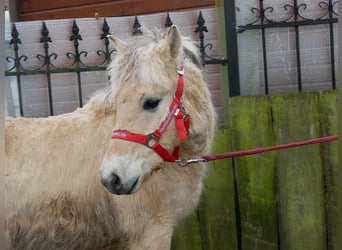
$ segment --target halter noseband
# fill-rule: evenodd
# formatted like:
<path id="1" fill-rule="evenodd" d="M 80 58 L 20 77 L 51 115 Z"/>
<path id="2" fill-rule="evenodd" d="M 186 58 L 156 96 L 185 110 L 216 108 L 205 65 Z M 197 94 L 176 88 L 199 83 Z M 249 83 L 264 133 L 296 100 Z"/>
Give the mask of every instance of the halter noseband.
<path id="1" fill-rule="evenodd" d="M 184 87 L 184 80 L 183 78 L 184 70 L 182 67 L 181 70 L 177 71 L 179 76 L 177 90 L 175 91 L 174 98 L 169 108 L 169 112 L 164 120 L 160 125 L 153 133 L 146 135 L 133 133 L 126 130 L 117 130 L 113 131 L 112 135 L 112 139 L 117 139 L 130 141 L 142 144 L 153 150 L 162 157 L 165 161 L 172 162 L 176 162 L 179 158 L 179 146 L 177 146 L 171 154 L 159 143 L 160 138 L 164 133 L 169 125 L 173 117 L 175 117 L 177 132 L 178 130 L 178 136 L 181 141 L 186 140 L 188 133 L 190 124 L 190 120 L 188 115 L 185 110 L 182 104 L 182 98 Z"/>

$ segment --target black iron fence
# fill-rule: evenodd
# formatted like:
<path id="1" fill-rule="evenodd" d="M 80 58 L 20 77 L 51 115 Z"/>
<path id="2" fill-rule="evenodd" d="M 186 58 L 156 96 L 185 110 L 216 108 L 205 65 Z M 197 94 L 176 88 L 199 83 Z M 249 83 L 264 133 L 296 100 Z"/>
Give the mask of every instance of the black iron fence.
<path id="1" fill-rule="evenodd" d="M 205 42 L 205 34 L 208 30 L 201 11 L 199 11 L 197 19 L 197 25 L 194 30 L 198 37 L 199 48 L 203 64 L 207 65 L 212 64 L 217 64 L 228 65 L 229 93 L 230 96 L 240 96 L 239 64 L 238 47 L 238 38 L 239 34 L 252 30 L 258 30 L 261 32 L 263 68 L 263 78 L 265 84 L 264 93 L 269 95 L 269 77 L 267 55 L 268 48 L 266 34 L 266 29 L 289 28 L 294 30 L 295 38 L 296 67 L 298 91 L 302 91 L 302 72 L 300 40 L 300 29 L 305 26 L 314 25 L 329 25 L 331 80 L 331 88 L 336 89 L 335 55 L 334 48 L 334 26 L 338 21 L 338 0 L 333 0 L 321 1 L 316 4 L 321 14 L 315 18 L 306 16 L 307 4 L 293 0 L 291 4 L 287 3 L 282 6 L 283 15 L 279 17 L 273 15 L 275 8 L 265 4 L 265 0 L 256 0 L 257 6 L 250 9 L 252 14 L 256 19 L 249 24 L 237 26 L 235 16 L 236 8 L 234 0 L 224 0 L 224 4 L 226 35 L 226 41 L 228 58 L 219 59 L 210 57 L 206 51 L 213 49 L 213 44 Z M 79 106 L 82 107 L 84 102 L 82 92 L 81 73 L 91 71 L 105 71 L 110 61 L 113 54 L 114 50 L 110 48 L 107 35 L 111 32 L 105 18 L 102 27 L 102 33 L 99 37 L 103 42 L 103 48 L 96 51 L 98 56 L 102 58 L 100 63 L 93 65 L 86 65 L 81 58 L 87 56 L 88 52 L 80 49 L 79 44 L 83 38 L 76 20 L 73 23 L 69 39 L 73 46 L 73 51 L 67 52 L 66 55 L 73 63 L 64 67 L 56 67 L 53 62 L 59 55 L 50 52 L 50 45 L 53 41 L 49 34 L 48 28 L 45 22 L 42 23 L 40 43 L 44 49 L 42 54 L 37 54 L 36 57 L 40 64 L 35 69 L 24 67 L 23 63 L 29 58 L 20 51 L 22 42 L 18 31 L 15 24 L 12 25 L 12 30 L 10 44 L 13 49 L 13 55 L 6 58 L 9 67 L 5 74 L 16 78 L 18 92 L 19 114 L 24 117 L 23 101 L 22 98 L 22 76 L 42 74 L 46 76 L 47 82 L 49 109 L 50 115 L 54 114 L 53 99 L 51 83 L 51 75 L 58 73 L 75 73 L 77 77 L 78 96 Z M 135 17 L 134 24 L 132 28 L 132 34 L 137 35 L 142 33 L 141 27 L 138 17 Z M 170 27 L 173 23 L 168 13 L 165 22 L 165 27 Z M 276 1 L 268 1 L 269 4 L 274 2 Z"/>
<path id="2" fill-rule="evenodd" d="M 20 36 L 15 24 L 12 25 L 11 37 L 10 44 L 14 50 L 13 56 L 8 56 L 6 59 L 10 66 L 5 73 L 6 76 L 12 76 L 16 77 L 18 93 L 19 111 L 20 115 L 24 116 L 23 102 L 22 97 L 22 76 L 39 74 L 46 75 L 50 116 L 54 114 L 51 74 L 74 72 L 77 76 L 78 98 L 80 108 L 83 104 L 81 73 L 91 71 L 105 71 L 110 63 L 112 55 L 115 49 L 110 49 L 108 37 L 110 33 L 110 29 L 107 22 L 105 18 L 102 27 L 102 33 L 99 38 L 103 41 L 104 48 L 96 51 L 97 55 L 102 58 L 101 62 L 95 65 L 88 65 L 81 60 L 88 55 L 88 51 L 80 50 L 79 43 L 83 39 L 76 21 L 74 19 L 69 40 L 73 43 L 74 51 L 66 52 L 67 58 L 72 59 L 72 63 L 64 67 L 56 67 L 53 62 L 59 56 L 55 53 L 51 53 L 49 44 L 53 42 L 52 38 L 49 35 L 49 31 L 45 22 L 42 22 L 41 36 L 40 41 L 44 50 L 44 54 L 37 54 L 36 57 L 41 63 L 38 67 L 31 69 L 23 66 L 23 62 L 27 60 L 28 56 L 20 53 L 20 46 L 22 43 Z M 227 59 L 216 59 L 207 55 L 207 50 L 214 46 L 210 43 L 205 43 L 205 32 L 208 32 L 208 28 L 205 25 L 205 21 L 201 11 L 199 11 L 197 22 L 197 26 L 194 31 L 199 36 L 199 49 L 203 64 L 223 64 L 227 63 Z M 132 35 L 138 35 L 143 33 L 138 17 L 136 15 L 132 31 Z M 170 27 L 173 23 L 169 14 L 166 15 L 165 28 Z"/>
<path id="3" fill-rule="evenodd" d="M 251 12 L 256 16 L 255 20 L 251 23 L 237 27 L 237 32 L 240 33 L 250 30 L 261 30 L 263 64 L 264 74 L 263 74 L 265 85 L 265 94 L 269 94 L 268 66 L 267 57 L 266 29 L 283 28 L 293 28 L 295 32 L 295 45 L 296 57 L 297 81 L 298 91 L 302 91 L 302 69 L 300 47 L 300 28 L 305 26 L 325 24 L 329 26 L 330 54 L 331 76 L 331 85 L 332 89 L 336 89 L 335 55 L 334 48 L 334 32 L 333 25 L 338 22 L 338 0 L 335 1 L 331 0 L 317 2 L 318 16 L 314 17 L 309 17 L 305 14 L 308 7 L 308 3 L 300 3 L 296 0 L 292 0 L 292 4 L 286 4 L 282 6 L 283 15 L 275 16 L 270 17 L 274 11 L 274 7 L 270 6 L 265 7 L 265 0 L 258 0 L 258 7 L 251 8 Z"/>

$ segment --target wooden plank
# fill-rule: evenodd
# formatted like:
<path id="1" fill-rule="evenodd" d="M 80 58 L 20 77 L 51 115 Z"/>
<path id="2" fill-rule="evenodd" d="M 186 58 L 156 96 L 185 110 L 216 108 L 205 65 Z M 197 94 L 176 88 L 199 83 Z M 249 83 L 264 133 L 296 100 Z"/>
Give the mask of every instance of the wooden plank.
<path id="1" fill-rule="evenodd" d="M 237 249 L 236 236 L 235 214 L 233 188 L 233 180 L 231 164 L 231 160 L 227 159 L 210 163 L 208 177 L 205 181 L 205 186 L 199 210 L 181 225 L 177 229 L 172 241 L 172 250 L 184 250 L 191 249 L 195 250 L 208 249 L 227 249 L 232 250 Z M 221 128 L 216 132 L 215 141 L 213 148 L 213 153 L 217 153 L 225 151 L 229 151 L 229 146 L 228 129 Z"/>
<path id="2" fill-rule="evenodd" d="M 22 21 L 56 19 L 69 18 L 93 17 L 97 12 L 99 17 L 125 16 L 134 15 L 139 15 L 159 12 L 163 12 L 196 8 L 201 8 L 215 5 L 215 0 L 194 0 L 184 1 L 180 0 L 174 1 L 160 1 L 150 0 L 146 1 L 136 0 L 130 0 L 128 1 L 111 1 L 109 2 L 103 1 L 93 4 L 89 3 L 84 5 L 82 4 L 75 6 L 69 6 L 65 7 L 61 4 L 56 5 L 59 2 L 63 3 L 66 1 L 54 1 L 55 5 L 48 7 L 46 4 L 51 2 L 49 1 L 40 1 L 46 3 L 40 7 L 37 0 L 37 5 L 32 3 L 30 6 L 23 6 L 19 5 L 19 19 Z M 20 0 L 19 4 L 21 4 Z"/>
<path id="3" fill-rule="evenodd" d="M 338 194 L 337 210 L 339 211 L 337 237 L 337 245 L 342 246 L 342 194 L 341 196 L 342 190 L 342 136 L 342 95 L 341 86 L 342 72 L 341 68 L 342 64 L 341 62 L 342 56 L 342 49 L 339 45 L 338 52 L 338 56 L 339 60 L 338 65 L 338 84 L 339 88 L 338 93 L 338 101 L 337 105 L 338 109 L 338 113 L 337 114 L 339 118 L 338 129 L 339 138 L 338 145 L 338 158 L 339 162 L 338 167 L 338 181 L 337 188 L 339 195 Z M 342 44 L 342 27 L 341 20 L 338 26 L 338 33 L 339 37 L 338 40 L 340 45 Z M 339 13 L 341 13 L 342 11 L 342 4 L 339 4 Z"/>
<path id="4" fill-rule="evenodd" d="M 295 249 L 326 250 L 326 241 L 324 203 L 323 168 L 320 153 L 320 145 L 319 144 L 279 151 L 277 163 L 278 167 L 279 207 L 278 211 L 279 217 L 280 249 L 290 250 Z M 274 130 L 277 144 L 287 143 L 320 137 L 320 131 L 318 93 L 297 93 L 293 94 L 281 95 L 272 97 L 272 110 L 274 126 Z"/>
<path id="5" fill-rule="evenodd" d="M 224 159 L 226 160 L 215 161 L 209 164 L 209 175 L 205 183 L 205 188 L 199 210 L 199 216 L 201 224 L 201 228 L 203 245 L 203 249 L 210 250 L 224 249 L 231 250 L 237 249 L 237 242 L 236 223 L 234 199 L 232 163 L 231 159 Z M 229 134 L 228 129 L 221 128 L 216 131 L 215 142 L 213 148 L 213 153 L 220 153 L 230 151 L 229 142 Z M 186 249 L 193 249 L 192 246 Z"/>
<path id="6" fill-rule="evenodd" d="M 190 249 L 195 250 L 202 250 L 202 241 L 201 237 L 200 224 L 198 218 L 198 211 L 196 210 L 193 214 L 192 216 L 185 220 L 182 224 L 177 227 L 172 239 L 172 244 L 171 249 L 174 250 L 186 250 Z"/>
<path id="7" fill-rule="evenodd" d="M 240 210 L 241 236 L 241 240 L 240 244 L 242 249 L 247 249 L 274 250 L 278 249 L 278 235 L 276 198 L 275 161 L 275 151 L 263 154 L 234 158 L 234 165 L 236 172 L 236 178 Z M 230 114 L 229 121 L 231 137 L 231 145 L 233 151 L 243 150 L 274 145 L 274 136 L 272 130 L 272 118 L 269 98 L 265 96 L 258 97 L 236 97 L 230 99 L 229 112 Z"/>
<path id="8" fill-rule="evenodd" d="M 50 0 L 18 0 L 20 8 L 20 10 L 22 13 L 38 11 L 56 9 L 62 8 L 75 7 L 84 5 L 99 4 L 106 2 L 110 2 L 114 0 L 75 0 L 71 1 L 65 0 L 54 1 Z"/>
<path id="9" fill-rule="evenodd" d="M 113 5 L 121 3 L 122 4 L 128 6 L 126 7 L 131 7 L 139 2 L 142 2 L 141 0 L 98 0 L 72 0 L 74 1 L 62 0 L 57 1 L 49 0 L 18 0 L 21 12 L 23 13 L 39 11 L 46 10 L 60 9 L 65 8 L 85 6 L 89 5 L 94 6 L 100 5 L 104 3 L 112 2 Z M 206 5 L 214 5 L 215 0 L 187 0 L 186 2 L 179 0 L 171 1 L 170 6 L 174 6 L 180 8 L 185 5 L 186 6 L 196 7 Z M 151 5 L 153 4 L 158 6 L 165 5 L 165 3 L 160 1 L 152 0 L 145 0 L 143 1 L 147 5 Z"/>
<path id="10" fill-rule="evenodd" d="M 336 218 L 338 217 L 337 202 L 337 197 L 338 193 L 337 189 L 338 179 L 337 180 L 338 172 L 338 141 L 321 144 L 323 162 L 324 166 L 325 201 L 326 206 L 327 234 L 328 250 L 337 250 L 341 248 L 338 247 L 337 230 L 337 222 Z M 321 92 L 319 96 L 320 112 L 320 117 L 323 136 L 333 135 L 337 134 L 337 91 L 328 91 L 326 92 Z"/>

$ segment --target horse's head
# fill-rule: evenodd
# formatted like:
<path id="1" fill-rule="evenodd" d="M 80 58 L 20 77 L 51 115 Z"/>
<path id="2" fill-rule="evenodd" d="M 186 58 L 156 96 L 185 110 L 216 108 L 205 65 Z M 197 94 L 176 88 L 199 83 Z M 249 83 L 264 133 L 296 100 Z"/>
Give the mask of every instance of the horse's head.
<path id="1" fill-rule="evenodd" d="M 102 182 L 111 193 L 118 194 L 130 194 L 136 192 L 142 184 L 153 172 L 161 167 L 165 161 L 173 162 L 179 158 L 178 151 L 181 144 L 181 155 L 188 136 L 189 120 L 186 111 L 190 114 L 191 123 L 197 120 L 198 114 L 192 114 L 196 109 L 203 113 L 212 113 L 210 98 L 199 68 L 199 61 L 193 46 L 187 47 L 177 27 L 172 25 L 163 36 L 156 33 L 146 35 L 128 43 L 123 42 L 114 36 L 110 36 L 118 52 L 109 69 L 112 86 L 111 98 L 114 100 L 116 115 L 112 138 L 104 158 L 100 171 Z M 212 130 L 212 114 L 205 114 L 206 121 L 199 126 L 206 126 L 208 131 Z M 199 140 L 200 148 L 208 149 L 207 143 Z M 190 133 L 198 130 L 198 125 L 191 125 Z M 197 105 L 205 105 L 208 107 L 199 107 L 193 108 Z M 194 95 L 193 91 L 203 92 Z M 185 70 L 183 81 L 183 66 Z"/>

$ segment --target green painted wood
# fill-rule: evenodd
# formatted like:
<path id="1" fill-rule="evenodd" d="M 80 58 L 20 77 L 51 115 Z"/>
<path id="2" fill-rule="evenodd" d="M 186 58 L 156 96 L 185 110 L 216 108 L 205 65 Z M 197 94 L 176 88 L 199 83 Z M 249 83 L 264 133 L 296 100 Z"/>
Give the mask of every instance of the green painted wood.
<path id="1" fill-rule="evenodd" d="M 324 199 L 323 172 L 322 161 L 320 153 L 320 145 L 317 144 L 298 148 L 278 151 L 278 158 L 277 162 L 278 172 L 279 217 L 280 249 L 287 250 L 297 249 L 326 250 L 326 231 L 324 207 Z M 318 103 L 319 99 L 317 93 L 297 93 L 276 96 L 272 97 L 272 110 L 274 126 L 274 130 L 277 144 L 287 143 L 320 137 L 319 107 Z"/>
<path id="2" fill-rule="evenodd" d="M 233 187 L 233 179 L 231 159 L 226 159 L 210 163 L 208 177 L 205 182 L 205 189 L 202 197 L 202 201 L 199 208 L 199 216 L 201 224 L 201 228 L 203 244 L 203 249 L 208 250 L 233 250 L 237 249 L 237 239 L 235 218 Z M 229 134 L 227 129 L 218 129 L 216 133 L 214 146 L 213 147 L 213 153 L 220 153 L 229 151 Z"/>
<path id="3" fill-rule="evenodd" d="M 338 247 L 337 230 L 337 222 L 336 218 L 338 217 L 337 202 L 337 196 L 338 192 L 337 189 L 338 181 L 337 177 L 338 169 L 338 141 L 321 144 L 324 171 L 325 189 L 326 219 L 327 227 L 328 250 L 338 250 L 342 247 Z M 337 95 L 337 91 L 328 91 L 320 93 L 319 98 L 320 117 L 322 130 L 322 136 L 334 135 L 337 134 Z"/>
<path id="4" fill-rule="evenodd" d="M 337 106 L 338 111 L 337 114 L 339 118 L 338 125 L 338 133 L 339 137 L 338 144 L 338 173 L 339 173 L 337 178 L 338 182 L 337 187 L 338 196 L 337 201 L 337 206 L 339 213 L 339 215 L 337 219 L 338 220 L 337 233 L 336 237 L 338 246 L 342 246 L 342 194 L 342 159 L 342 93 L 341 86 L 342 72 L 341 68 L 342 64 L 340 60 L 339 65 L 339 85 L 340 87 L 338 93 L 338 101 Z M 339 41 L 342 41 L 342 26 L 340 23 L 339 28 Z M 342 56 L 342 47 L 339 47 L 339 57 L 341 60 Z M 342 5 L 339 5 L 339 10 L 341 10 L 342 6 Z M 342 42 L 339 43 L 342 44 Z"/>
<path id="5" fill-rule="evenodd" d="M 192 216 L 191 216 L 185 220 L 182 224 L 177 227 L 174 235 L 173 235 L 171 247 L 172 250 L 201 250 L 202 248 L 202 241 L 201 237 L 200 224 L 198 218 L 198 213 L 199 212 L 195 211 Z"/>
<path id="6" fill-rule="evenodd" d="M 240 210 L 241 230 L 241 245 L 242 249 L 248 249 L 273 250 L 278 249 L 277 215 L 276 200 L 275 163 L 275 152 L 270 152 L 264 154 L 242 157 L 238 157 L 234 159 Z M 270 102 L 267 97 L 261 97 L 245 97 L 231 98 L 229 108 L 230 115 L 229 120 L 232 150 L 234 151 L 250 149 L 274 145 L 274 136 L 272 132 L 272 120 Z"/>
<path id="7" fill-rule="evenodd" d="M 249 156 L 239 157 L 210 163 L 209 172 L 201 202 L 198 211 L 182 225 L 178 229 L 172 241 L 172 249 L 222 250 L 221 249 L 237 250 L 240 244 L 242 250 L 257 249 L 275 249 L 288 250 L 297 249 L 338 250 L 338 246 L 336 197 L 337 193 L 337 174 L 338 142 L 331 142 Z M 225 128 L 217 129 L 213 153 L 218 153 L 287 143 L 336 134 L 337 126 L 336 91 L 286 94 L 269 97 L 265 96 L 255 97 L 235 97 L 229 99 Z M 235 204 L 234 197 L 234 181 L 233 168 L 235 172 L 239 202 Z M 235 205 L 239 205 L 240 211 L 236 216 Z M 236 225 L 237 220 L 240 224 Z"/>

